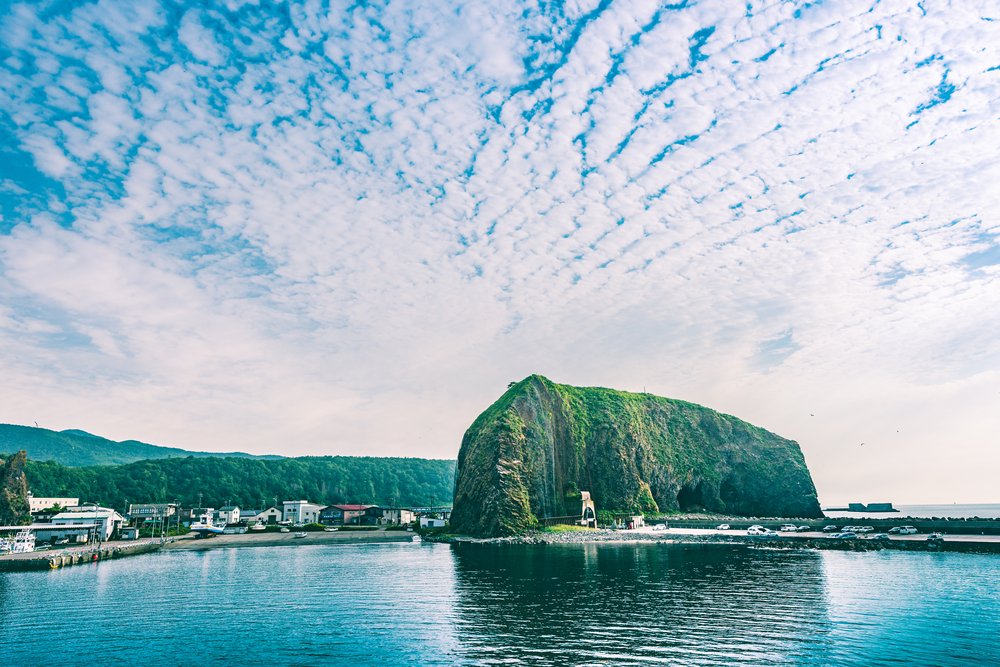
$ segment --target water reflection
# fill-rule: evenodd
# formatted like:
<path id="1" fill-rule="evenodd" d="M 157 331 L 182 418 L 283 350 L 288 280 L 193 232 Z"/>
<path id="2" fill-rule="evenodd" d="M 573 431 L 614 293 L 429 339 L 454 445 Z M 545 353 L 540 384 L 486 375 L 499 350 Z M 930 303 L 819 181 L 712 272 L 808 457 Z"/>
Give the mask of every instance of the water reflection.
<path id="1" fill-rule="evenodd" d="M 777 662 L 808 662 L 822 650 L 830 631 L 822 556 L 811 552 L 770 552 L 721 546 L 641 545 L 455 546 L 457 630 L 467 658 L 478 664 L 509 662 L 554 662 L 583 665 L 684 664 L 773 664 Z"/>

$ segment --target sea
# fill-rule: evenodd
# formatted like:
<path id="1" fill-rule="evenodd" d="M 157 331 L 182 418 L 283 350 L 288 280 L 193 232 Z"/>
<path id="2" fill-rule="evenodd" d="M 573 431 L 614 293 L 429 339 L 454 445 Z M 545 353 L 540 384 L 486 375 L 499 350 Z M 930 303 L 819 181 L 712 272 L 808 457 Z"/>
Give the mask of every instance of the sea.
<path id="1" fill-rule="evenodd" d="M 1000 665 L 1000 556 L 943 552 L 770 550 L 745 546 L 651 543 L 513 545 L 419 543 L 314 545 L 167 551 L 44 572 L 0 573 L 0 656 L 5 666 L 85 665 L 252 665 L 256 666 L 537 665 L 621 666 L 642 665 Z"/>
<path id="2" fill-rule="evenodd" d="M 895 506 L 898 512 L 883 513 L 823 511 L 828 518 L 884 518 L 891 519 L 896 517 L 903 518 L 907 517 L 918 518 L 1000 518 L 1000 503 L 984 504 L 965 504 L 954 503 L 946 504 L 902 505 Z"/>

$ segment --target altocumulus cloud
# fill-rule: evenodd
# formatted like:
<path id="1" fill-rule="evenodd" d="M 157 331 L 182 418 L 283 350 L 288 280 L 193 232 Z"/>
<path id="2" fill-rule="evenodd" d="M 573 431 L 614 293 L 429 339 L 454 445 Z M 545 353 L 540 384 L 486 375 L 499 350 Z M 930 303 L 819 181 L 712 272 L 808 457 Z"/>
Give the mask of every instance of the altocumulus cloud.
<path id="1" fill-rule="evenodd" d="M 0 14 L 0 349 L 3 419 L 201 448 L 308 453 L 455 455 L 463 428 L 510 381 L 535 370 L 562 381 L 647 390 L 706 403 L 800 440 L 827 500 L 879 491 L 900 501 L 962 498 L 1000 473 L 996 446 L 1000 313 L 1000 59 L 1000 16 L 993 3 L 640 2 L 496 3 L 470 1 L 429 3 L 7 3 Z M 964 482 L 928 499 L 924 480 L 930 472 L 964 474 Z"/>

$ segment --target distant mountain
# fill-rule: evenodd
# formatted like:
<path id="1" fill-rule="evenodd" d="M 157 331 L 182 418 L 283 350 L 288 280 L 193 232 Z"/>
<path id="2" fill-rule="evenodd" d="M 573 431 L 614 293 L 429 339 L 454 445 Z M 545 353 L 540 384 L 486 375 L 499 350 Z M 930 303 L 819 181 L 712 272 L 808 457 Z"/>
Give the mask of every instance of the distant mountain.
<path id="1" fill-rule="evenodd" d="M 279 459 L 283 457 L 273 455 L 259 456 L 238 452 L 221 453 L 211 452 L 196 452 L 170 447 L 159 446 L 132 440 L 117 442 L 77 429 L 54 431 L 42 428 L 7 424 L 0 424 L 0 453 L 11 453 L 24 449 L 29 459 L 37 461 L 52 461 L 68 466 L 119 465 L 147 459 L 161 459 L 175 457 L 234 457 L 254 459 Z"/>

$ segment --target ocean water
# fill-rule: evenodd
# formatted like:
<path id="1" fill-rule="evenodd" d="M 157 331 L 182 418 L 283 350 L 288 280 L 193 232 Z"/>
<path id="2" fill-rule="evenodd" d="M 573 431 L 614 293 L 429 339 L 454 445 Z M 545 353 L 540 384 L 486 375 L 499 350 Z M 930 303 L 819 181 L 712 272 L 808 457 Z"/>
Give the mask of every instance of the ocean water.
<path id="1" fill-rule="evenodd" d="M 731 546 L 668 544 L 508 546 L 415 544 L 254 548 L 165 552 L 48 572 L 0 574 L 0 653 L 5 665 L 302 665 L 808 665 L 1000 665 L 1000 556 L 949 553 L 777 551 Z"/>
<path id="2" fill-rule="evenodd" d="M 946 504 L 904 505 L 894 506 L 900 512 L 892 513 L 823 512 L 827 517 L 834 518 L 902 518 L 906 517 L 921 518 L 1000 518 L 1000 504 L 996 503 L 988 504 L 955 504 Z"/>

